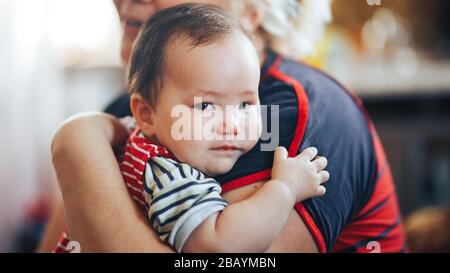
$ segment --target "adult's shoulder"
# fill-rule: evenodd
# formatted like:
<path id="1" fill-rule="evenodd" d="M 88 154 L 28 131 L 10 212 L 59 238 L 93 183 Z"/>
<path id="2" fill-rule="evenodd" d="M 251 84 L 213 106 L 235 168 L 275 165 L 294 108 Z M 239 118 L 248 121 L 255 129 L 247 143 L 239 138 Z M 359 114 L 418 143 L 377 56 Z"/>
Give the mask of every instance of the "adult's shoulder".
<path id="1" fill-rule="evenodd" d="M 303 63 L 290 60 L 284 60 L 279 67 L 280 72 L 285 74 L 299 82 L 306 94 L 310 105 L 318 104 L 320 112 L 325 113 L 335 116 L 341 118 L 342 121 L 348 120 L 353 121 L 357 120 L 364 121 L 363 124 L 365 124 L 368 118 L 365 113 L 365 111 L 356 95 L 352 93 L 349 89 L 327 73 Z"/>
<path id="2" fill-rule="evenodd" d="M 370 184 L 373 180 L 373 173 L 375 165 L 375 153 L 373 143 L 373 133 L 369 125 L 371 121 L 358 97 L 331 76 L 324 72 L 302 63 L 286 60 L 281 63 L 279 67 L 280 72 L 290 77 L 299 83 L 307 97 L 308 117 L 307 125 L 300 149 L 310 146 L 318 147 L 322 152 L 332 160 L 329 167 L 333 168 L 349 168 L 343 172 L 354 172 L 355 168 L 361 171 L 360 176 L 353 177 L 351 182 L 360 186 Z"/>
<path id="3" fill-rule="evenodd" d="M 297 82 L 306 95 L 308 108 L 308 122 L 303 141 L 304 144 L 312 144 L 309 140 L 315 137 L 319 137 L 320 142 L 327 141 L 344 135 L 348 143 L 364 143 L 370 146 L 372 141 L 372 137 L 369 126 L 370 119 L 365 110 L 359 98 L 338 81 L 328 74 L 315 68 L 303 63 L 290 60 L 283 60 L 278 67 L 278 71 Z"/>
<path id="4" fill-rule="evenodd" d="M 329 163 L 326 169 L 332 174 L 327 184 L 327 195 L 321 198 L 315 198 L 304 202 L 304 206 L 311 216 L 323 236 L 327 249 L 330 250 L 339 234 L 357 212 L 365 205 L 371 196 L 376 178 L 376 160 L 372 134 L 369 125 L 370 120 L 366 114 L 358 98 L 352 94 L 339 82 L 327 74 L 305 64 L 292 61 L 282 61 L 278 68 L 279 73 L 287 77 L 298 84 L 297 88 L 301 88 L 306 95 L 308 111 L 306 130 L 303 136 L 299 150 L 312 146 L 317 147 L 322 155 L 326 156 Z"/>

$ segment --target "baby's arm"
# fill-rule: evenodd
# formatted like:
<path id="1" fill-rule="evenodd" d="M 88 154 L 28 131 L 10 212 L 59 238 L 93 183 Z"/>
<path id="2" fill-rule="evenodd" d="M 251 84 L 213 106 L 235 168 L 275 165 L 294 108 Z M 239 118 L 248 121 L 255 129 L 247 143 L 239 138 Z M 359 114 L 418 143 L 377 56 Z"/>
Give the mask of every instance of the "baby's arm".
<path id="1" fill-rule="evenodd" d="M 310 147 L 294 158 L 287 158 L 287 151 L 283 148 L 278 148 L 275 153 L 272 179 L 264 184 L 256 193 L 246 200 L 229 205 L 220 213 L 216 213 L 208 218 L 191 234 L 183 248 L 183 252 L 262 252 L 266 250 L 281 231 L 292 209 L 296 203 L 312 197 L 325 194 L 325 188 L 320 185 L 328 180 L 329 174 L 324 169 L 328 163 L 324 157 L 317 158 L 317 149 Z"/>

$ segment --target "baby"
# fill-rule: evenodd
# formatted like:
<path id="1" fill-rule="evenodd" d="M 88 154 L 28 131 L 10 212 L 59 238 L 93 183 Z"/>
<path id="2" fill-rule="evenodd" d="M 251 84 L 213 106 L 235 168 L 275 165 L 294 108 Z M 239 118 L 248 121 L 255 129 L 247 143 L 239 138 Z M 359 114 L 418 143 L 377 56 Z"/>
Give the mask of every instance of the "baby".
<path id="1" fill-rule="evenodd" d="M 261 118 L 258 91 L 260 76 L 260 66 L 256 51 L 251 41 L 233 20 L 218 9 L 210 6 L 187 4 L 165 10 L 153 16 L 145 25 L 135 47 L 129 69 L 129 89 L 131 93 L 131 109 L 137 125 L 127 144 L 121 170 L 131 195 L 148 215 L 150 221 L 160 238 L 181 252 L 262 252 L 270 246 L 285 224 L 289 214 L 296 203 L 325 193 L 325 188 L 320 185 L 328 180 L 329 175 L 325 170 L 326 160 L 316 157 L 318 151 L 310 147 L 294 158 L 287 158 L 287 151 L 283 148 L 276 148 L 271 180 L 265 183 L 255 194 L 244 200 L 230 205 L 220 196 L 221 190 L 220 184 L 212 178 L 230 171 L 238 159 L 257 144 L 261 131 Z M 184 109 L 182 119 L 176 118 L 174 109 Z M 184 133 L 189 132 L 201 132 L 200 138 Z M 183 135 L 176 128 L 181 119 L 182 123 Z"/>

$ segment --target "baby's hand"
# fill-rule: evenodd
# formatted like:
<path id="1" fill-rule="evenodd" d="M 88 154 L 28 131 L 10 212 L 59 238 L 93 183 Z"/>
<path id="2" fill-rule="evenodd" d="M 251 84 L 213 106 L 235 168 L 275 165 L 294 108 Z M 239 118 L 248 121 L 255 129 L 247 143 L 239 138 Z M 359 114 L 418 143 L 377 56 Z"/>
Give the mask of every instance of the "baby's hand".
<path id="1" fill-rule="evenodd" d="M 327 159 L 324 157 L 317 157 L 318 151 L 317 149 L 312 147 L 306 149 L 294 158 L 288 158 L 288 151 L 283 147 L 278 147 L 275 151 L 273 168 L 272 169 L 272 180 L 276 180 L 282 182 L 289 188 L 297 203 L 310 198 L 325 195 L 326 189 L 321 184 L 329 180 L 329 173 L 324 170 L 327 164 Z"/>

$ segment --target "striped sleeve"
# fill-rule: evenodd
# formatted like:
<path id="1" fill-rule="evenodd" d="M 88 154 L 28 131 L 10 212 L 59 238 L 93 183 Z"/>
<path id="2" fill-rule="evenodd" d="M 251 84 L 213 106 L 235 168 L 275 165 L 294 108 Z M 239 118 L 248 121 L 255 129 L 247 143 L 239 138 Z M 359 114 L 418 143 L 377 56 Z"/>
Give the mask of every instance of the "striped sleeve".
<path id="1" fill-rule="evenodd" d="M 186 164 L 180 163 L 168 158 L 162 157 L 153 157 L 147 162 L 145 170 L 144 193 L 146 201 L 148 205 L 148 216 L 151 224 L 157 232 L 160 239 L 167 242 L 180 253 L 186 241 L 193 231 L 207 218 L 213 214 L 222 210 L 227 206 L 227 202 L 220 195 L 222 189 L 219 183 L 215 180 L 207 177 L 202 173 Z"/>

